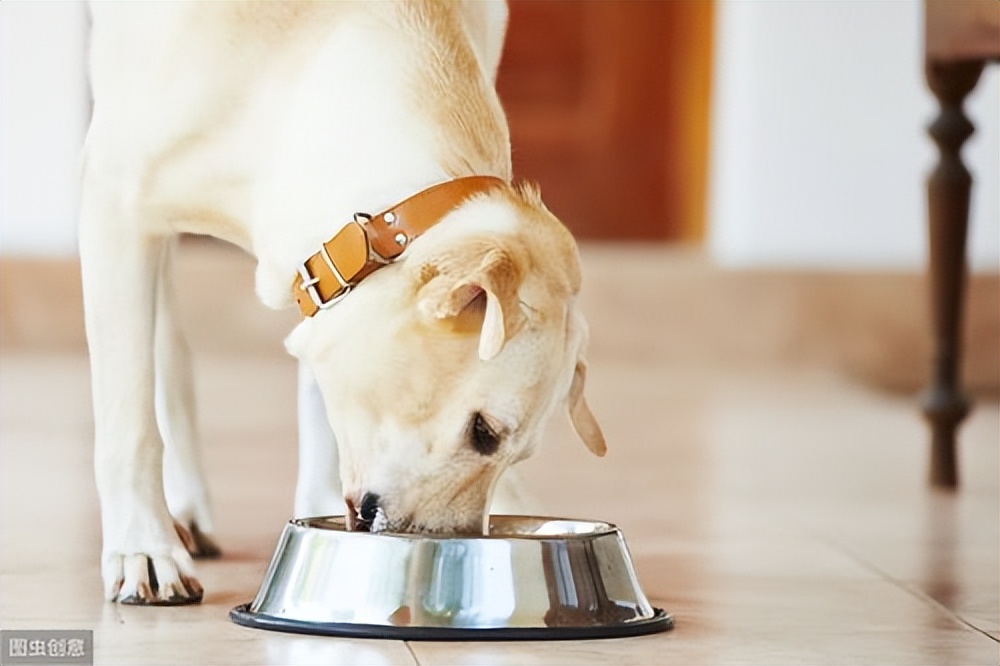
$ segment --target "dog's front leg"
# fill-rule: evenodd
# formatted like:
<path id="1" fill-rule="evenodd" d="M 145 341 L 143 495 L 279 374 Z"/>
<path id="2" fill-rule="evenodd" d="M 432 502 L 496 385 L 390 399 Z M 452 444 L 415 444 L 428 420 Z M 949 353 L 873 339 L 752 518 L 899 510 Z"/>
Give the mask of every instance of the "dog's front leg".
<path id="1" fill-rule="evenodd" d="M 103 533 L 102 572 L 107 599 L 136 604 L 192 603 L 201 600 L 202 588 L 194 573 L 191 558 L 175 531 L 163 492 L 163 447 L 155 417 L 154 345 L 157 286 L 165 242 L 142 231 L 135 206 L 122 204 L 119 194 L 121 182 L 90 176 L 85 183 L 81 214 L 80 245 L 87 334 L 90 353 L 95 424 L 95 471 L 101 506 Z"/>
<path id="2" fill-rule="evenodd" d="M 158 426 L 165 445 L 164 464 L 164 489 L 168 506 L 187 549 L 193 557 L 212 558 L 222 555 L 213 537 L 213 522 L 207 485 L 199 451 L 196 424 L 193 368 L 190 349 L 176 321 L 176 300 L 174 291 L 172 266 L 177 242 L 170 242 L 165 250 L 158 283 L 158 302 L 156 312 L 155 346 L 156 412 Z"/>
<path id="3" fill-rule="evenodd" d="M 299 361 L 298 388 L 299 465 L 294 508 L 296 517 L 308 517 L 341 514 L 346 510 L 339 474 L 339 458 L 336 440 L 331 430 L 320 391 L 312 371 L 303 361 Z"/>

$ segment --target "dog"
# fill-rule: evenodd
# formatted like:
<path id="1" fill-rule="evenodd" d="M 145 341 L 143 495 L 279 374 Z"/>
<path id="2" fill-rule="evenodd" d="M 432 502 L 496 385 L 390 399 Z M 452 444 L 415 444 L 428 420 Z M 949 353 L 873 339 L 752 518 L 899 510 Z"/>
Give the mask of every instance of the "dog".
<path id="1" fill-rule="evenodd" d="M 94 106 L 84 151 L 79 242 L 95 417 L 95 468 L 103 528 L 102 574 L 106 599 L 128 604 L 170 605 L 200 602 L 203 592 L 190 556 L 218 553 L 193 420 L 191 357 L 174 319 L 170 272 L 179 233 L 211 235 L 239 246 L 256 258 L 255 291 L 271 308 L 299 307 L 304 317 L 285 342 L 302 367 L 300 417 L 324 419 L 323 430 L 304 424 L 303 461 L 295 508 L 305 512 L 343 500 L 352 530 L 482 533 L 496 482 L 508 467 L 532 454 L 547 418 L 563 405 L 583 442 L 597 455 L 604 455 L 605 439 L 583 396 L 587 327 L 576 302 L 581 280 L 577 246 L 565 226 L 545 208 L 536 188 L 512 183 L 510 135 L 494 86 L 507 20 L 504 2 L 409 0 L 398 2 L 279 2 L 93 3 L 90 66 Z"/>

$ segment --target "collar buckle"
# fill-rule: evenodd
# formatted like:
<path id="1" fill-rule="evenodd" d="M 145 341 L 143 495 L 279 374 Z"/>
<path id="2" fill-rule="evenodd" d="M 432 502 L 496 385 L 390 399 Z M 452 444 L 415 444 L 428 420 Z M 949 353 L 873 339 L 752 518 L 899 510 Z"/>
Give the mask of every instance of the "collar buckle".
<path id="1" fill-rule="evenodd" d="M 396 261 L 412 241 L 470 196 L 505 185 L 505 181 L 491 176 L 472 176 L 444 182 L 421 191 L 393 207 L 377 215 L 357 212 L 349 223 L 297 268 L 292 290 L 303 316 L 309 317 L 336 304 L 349 294 L 358 283 L 373 272 Z"/>
<path id="2" fill-rule="evenodd" d="M 319 291 L 318 286 L 320 282 L 320 278 L 312 275 L 306 263 L 302 263 L 297 270 L 298 275 L 301 279 L 301 283 L 297 286 L 308 295 L 312 303 L 320 310 L 332 307 L 349 294 L 353 290 L 353 285 L 346 283 L 334 268 L 334 274 L 342 285 L 341 289 L 332 297 L 324 301 Z M 324 247 L 323 255 L 327 254 Z"/>

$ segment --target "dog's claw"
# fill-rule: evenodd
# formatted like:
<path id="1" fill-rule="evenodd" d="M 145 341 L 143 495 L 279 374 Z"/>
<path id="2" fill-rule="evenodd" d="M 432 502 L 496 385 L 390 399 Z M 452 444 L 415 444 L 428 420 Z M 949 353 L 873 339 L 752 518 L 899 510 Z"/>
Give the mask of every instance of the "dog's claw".
<path id="1" fill-rule="evenodd" d="M 221 557 L 222 553 L 221 549 L 211 536 L 200 531 L 197 523 L 193 523 L 191 527 L 192 536 L 196 545 L 196 552 L 192 553 L 192 556 L 198 559 L 215 559 Z"/>
<path id="2" fill-rule="evenodd" d="M 113 557 L 109 564 L 119 572 L 108 587 L 107 597 L 111 600 L 126 605 L 172 606 L 201 603 L 203 596 L 203 588 L 193 574 L 185 572 L 191 568 L 190 561 L 186 553 L 178 548 L 179 553 L 171 557 L 151 557 L 141 554 Z"/>
<path id="3" fill-rule="evenodd" d="M 203 595 L 199 595 L 192 597 L 173 596 L 167 599 L 163 599 L 155 598 L 150 601 L 137 595 L 133 595 L 119 600 L 118 603 L 124 605 L 147 606 L 170 606 L 191 605 L 201 603 Z"/>
<path id="4" fill-rule="evenodd" d="M 216 559 L 222 556 L 221 549 L 211 536 L 202 532 L 196 523 L 192 522 L 190 526 L 186 526 L 175 520 L 174 527 L 185 548 L 194 559 Z"/>

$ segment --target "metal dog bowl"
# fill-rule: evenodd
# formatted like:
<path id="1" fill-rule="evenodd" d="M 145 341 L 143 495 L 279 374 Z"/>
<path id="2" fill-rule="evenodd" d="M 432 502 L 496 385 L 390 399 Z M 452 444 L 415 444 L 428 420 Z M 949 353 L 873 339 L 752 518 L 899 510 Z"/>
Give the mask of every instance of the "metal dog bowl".
<path id="1" fill-rule="evenodd" d="M 532 640 L 601 638 L 640 635 L 666 630 L 674 625 L 670 615 L 651 606 L 641 591 L 621 532 L 609 523 L 520 516 L 492 516 L 489 536 L 437 536 L 347 531 L 344 516 L 291 520 L 285 528 L 255 600 L 231 610 L 231 620 L 247 627 L 309 634 L 413 640 Z"/>

